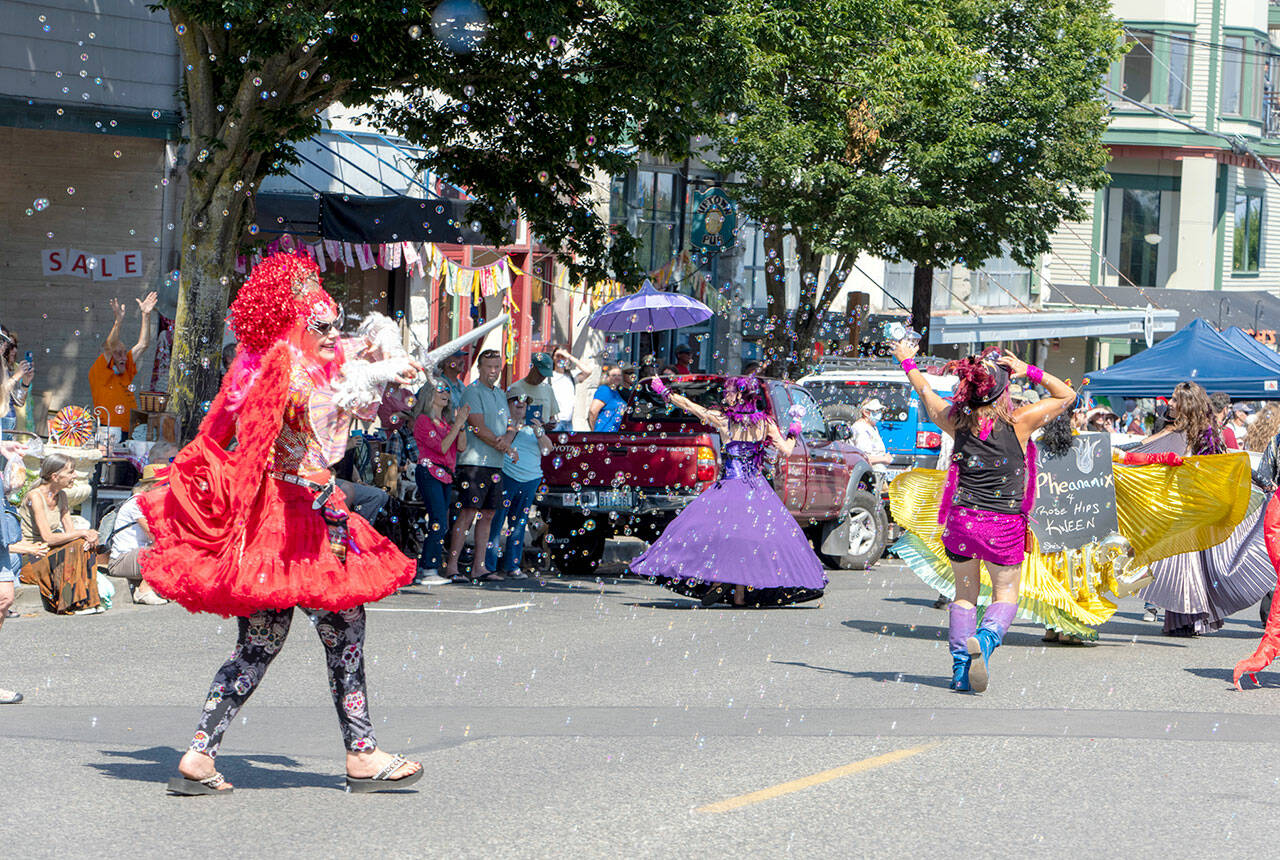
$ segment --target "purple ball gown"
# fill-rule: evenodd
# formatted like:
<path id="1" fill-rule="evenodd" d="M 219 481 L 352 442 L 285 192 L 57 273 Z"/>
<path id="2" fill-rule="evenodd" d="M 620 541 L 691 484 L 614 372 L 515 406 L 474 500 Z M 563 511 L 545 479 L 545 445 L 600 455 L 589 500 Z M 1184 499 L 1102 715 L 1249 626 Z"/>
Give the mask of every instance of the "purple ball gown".
<path id="1" fill-rule="evenodd" d="M 795 520 L 761 472 L 766 442 L 732 441 L 722 448 L 724 460 L 722 477 L 687 506 L 648 549 L 630 564 L 632 573 L 648 577 L 674 591 L 710 602 L 733 602 L 732 586 L 745 585 L 748 605 L 783 605 L 821 598 L 827 581 L 822 564 Z"/>

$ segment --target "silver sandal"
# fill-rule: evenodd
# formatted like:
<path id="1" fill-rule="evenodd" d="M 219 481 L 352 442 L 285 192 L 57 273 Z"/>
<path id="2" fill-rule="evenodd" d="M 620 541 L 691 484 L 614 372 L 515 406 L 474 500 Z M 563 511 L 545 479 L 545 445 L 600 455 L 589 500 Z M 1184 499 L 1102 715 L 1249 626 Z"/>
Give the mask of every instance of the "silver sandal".
<path id="1" fill-rule="evenodd" d="M 176 777 L 169 779 L 168 792 L 183 796 L 196 796 L 229 794 L 233 792 L 234 788 L 220 788 L 226 781 L 222 774 L 215 772 L 212 776 L 199 780 L 193 780 L 182 777 Z"/>
<path id="2" fill-rule="evenodd" d="M 420 762 L 417 770 L 404 776 L 392 779 L 391 775 L 404 765 L 411 762 L 404 756 L 396 753 L 387 765 L 372 777 L 359 778 L 348 775 L 346 779 L 346 788 L 349 793 L 369 793 L 402 789 L 417 782 L 425 774 Z"/>

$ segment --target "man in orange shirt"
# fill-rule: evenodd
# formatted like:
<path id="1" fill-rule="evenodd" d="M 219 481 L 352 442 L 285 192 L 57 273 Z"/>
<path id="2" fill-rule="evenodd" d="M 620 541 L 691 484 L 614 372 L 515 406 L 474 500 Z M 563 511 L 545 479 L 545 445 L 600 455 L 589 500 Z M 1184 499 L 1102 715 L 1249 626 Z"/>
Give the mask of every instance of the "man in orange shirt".
<path id="1" fill-rule="evenodd" d="M 151 315 L 157 303 L 157 294 L 152 292 L 142 299 L 136 299 L 141 313 L 141 327 L 138 342 L 129 350 L 120 339 L 120 329 L 126 313 L 125 307 L 115 298 L 110 299 L 115 323 L 103 344 L 102 353 L 91 367 L 88 374 L 96 418 L 105 426 L 121 427 L 126 436 L 132 427 L 131 413 L 137 406 L 132 389 L 132 381 L 137 371 L 136 363 L 149 344 L 150 338 Z"/>

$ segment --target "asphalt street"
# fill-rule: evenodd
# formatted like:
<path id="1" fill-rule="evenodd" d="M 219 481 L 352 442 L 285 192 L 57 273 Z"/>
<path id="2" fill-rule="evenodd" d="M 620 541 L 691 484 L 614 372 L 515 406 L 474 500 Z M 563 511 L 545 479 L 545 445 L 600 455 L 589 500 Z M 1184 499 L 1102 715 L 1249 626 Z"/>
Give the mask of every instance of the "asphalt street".
<path id="1" fill-rule="evenodd" d="M 189 738 L 213 672 L 231 650 L 235 623 L 167 607 L 122 606 L 92 617 L 27 616 L 0 630 L 0 685 L 24 691 L 26 703 L 0 708 L 0 794 L 9 800 L 0 827 L 6 857 L 156 856 L 289 857 L 360 854 L 407 857 L 1043 856 L 1266 856 L 1272 848 L 1269 827 L 1280 800 L 1280 673 L 1262 673 L 1264 689 L 1232 692 L 1229 669 L 1253 648 L 1262 630 L 1255 610 L 1240 613 L 1212 637 L 1165 639 L 1130 598 L 1092 647 L 1044 645 L 1038 628 L 1018 621 L 993 660 L 991 689 L 982 696 L 949 692 L 944 612 L 931 607 L 933 595 L 898 562 L 886 561 L 870 572 L 837 572 L 822 604 L 772 610 L 704 608 L 646 582 L 614 578 L 406 590 L 373 608 L 368 645 L 372 713 L 382 747 L 422 759 L 428 776 L 412 792 L 360 796 L 342 791 L 342 752 L 318 640 L 302 616 L 256 695 L 226 737 L 218 764 L 238 790 L 225 798 L 174 798 L 163 788 Z"/>

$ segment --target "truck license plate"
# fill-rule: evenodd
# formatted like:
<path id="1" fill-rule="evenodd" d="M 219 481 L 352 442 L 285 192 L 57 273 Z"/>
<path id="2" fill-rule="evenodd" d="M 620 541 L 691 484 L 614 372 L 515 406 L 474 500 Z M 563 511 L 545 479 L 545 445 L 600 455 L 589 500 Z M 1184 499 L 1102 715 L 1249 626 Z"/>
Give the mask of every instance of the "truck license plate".
<path id="1" fill-rule="evenodd" d="M 628 489 L 615 489 L 611 490 L 591 491 L 579 493 L 576 506 L 604 509 L 631 509 L 635 506 L 633 490 Z"/>

